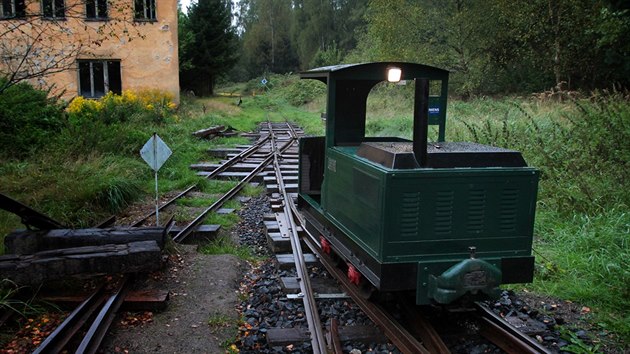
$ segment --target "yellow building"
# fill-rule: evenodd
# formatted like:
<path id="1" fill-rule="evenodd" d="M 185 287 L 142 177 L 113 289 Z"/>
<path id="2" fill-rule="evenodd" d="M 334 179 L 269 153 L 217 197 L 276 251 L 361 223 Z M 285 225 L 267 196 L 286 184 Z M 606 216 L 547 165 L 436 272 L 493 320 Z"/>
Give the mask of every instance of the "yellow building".
<path id="1" fill-rule="evenodd" d="M 171 93 L 179 103 L 179 89 L 177 11 L 177 0 L 0 0 L 0 74 L 22 78 L 39 87 L 52 88 L 51 93 L 68 100 L 79 95 L 89 98 L 99 98 L 109 91 L 119 93 L 123 90 L 134 90 L 148 88 L 162 90 Z"/>

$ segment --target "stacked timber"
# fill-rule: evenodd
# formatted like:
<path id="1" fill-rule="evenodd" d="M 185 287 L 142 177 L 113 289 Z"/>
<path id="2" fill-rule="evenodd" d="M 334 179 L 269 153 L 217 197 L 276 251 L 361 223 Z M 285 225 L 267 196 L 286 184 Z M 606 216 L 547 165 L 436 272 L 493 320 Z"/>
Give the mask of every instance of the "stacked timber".
<path id="1" fill-rule="evenodd" d="M 52 280 L 58 280 L 69 276 L 80 275 L 149 272 L 159 269 L 162 262 L 162 251 L 166 238 L 167 230 L 163 228 L 149 227 L 145 228 L 74 229 L 61 229 L 33 231 L 29 230 L 15 231 L 5 237 L 5 249 L 8 254 L 0 256 L 0 277 L 9 279 L 20 285 L 33 285 Z"/>
<path id="2" fill-rule="evenodd" d="M 227 137 L 236 135 L 238 133 L 231 127 L 226 127 L 222 125 L 218 125 L 220 126 L 215 126 L 193 132 L 192 135 L 196 137 L 210 140 L 216 137 Z"/>

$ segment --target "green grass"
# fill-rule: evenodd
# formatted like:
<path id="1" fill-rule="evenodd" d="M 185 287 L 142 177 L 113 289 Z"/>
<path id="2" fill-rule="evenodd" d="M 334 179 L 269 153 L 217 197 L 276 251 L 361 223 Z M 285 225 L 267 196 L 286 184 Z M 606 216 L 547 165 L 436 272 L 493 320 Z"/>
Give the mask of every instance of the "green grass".
<path id="1" fill-rule="evenodd" d="M 261 195 L 265 192 L 265 188 L 261 185 L 255 186 L 250 185 L 252 184 L 246 184 L 248 185 L 244 186 L 240 193 L 240 195 L 247 197 L 256 197 Z"/>
<path id="2" fill-rule="evenodd" d="M 211 213 L 206 216 L 204 220 L 204 224 L 217 224 L 228 230 L 238 223 L 240 219 L 237 214 L 233 213 L 225 214 Z"/>
<path id="3" fill-rule="evenodd" d="M 235 326 L 238 324 L 238 321 L 234 319 L 229 317 L 228 315 L 219 313 L 217 313 L 213 315 L 208 319 L 208 325 L 212 328 L 217 328 Z"/>
<path id="4" fill-rule="evenodd" d="M 207 207 L 213 204 L 217 199 L 218 198 L 183 198 L 176 201 L 176 204 L 181 206 L 192 207 Z"/>
<path id="5" fill-rule="evenodd" d="M 223 235 L 219 235 L 216 239 L 212 240 L 207 244 L 200 248 L 200 252 L 204 254 L 213 255 L 217 255 L 228 254 L 233 255 L 243 260 L 251 261 L 255 261 L 259 259 L 253 252 L 252 250 L 247 247 L 240 246 L 233 241 L 227 236 Z"/>
<path id="6" fill-rule="evenodd" d="M 617 333 L 627 341 L 630 336 L 630 268 L 630 214 L 625 211 L 613 209 L 598 215 L 576 214 L 570 219 L 544 208 L 537 214 L 536 227 L 536 241 L 534 247 L 537 258 L 537 270 L 534 283 L 527 287 L 541 293 L 549 294 L 566 299 L 576 300 L 592 308 L 596 321 L 602 327 Z"/>

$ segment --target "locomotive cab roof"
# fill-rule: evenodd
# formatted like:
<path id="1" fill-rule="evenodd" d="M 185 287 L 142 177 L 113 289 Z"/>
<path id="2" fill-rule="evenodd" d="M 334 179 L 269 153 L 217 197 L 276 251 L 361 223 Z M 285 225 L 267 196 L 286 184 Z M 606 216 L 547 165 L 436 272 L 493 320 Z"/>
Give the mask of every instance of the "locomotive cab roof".
<path id="1" fill-rule="evenodd" d="M 340 147 L 359 147 L 354 153 L 358 156 L 391 169 L 405 169 L 423 167 L 444 168 L 467 167 L 524 167 L 526 163 L 519 152 L 496 147 L 467 142 L 459 143 L 445 142 L 445 129 L 449 72 L 443 69 L 421 64 L 401 62 L 373 62 L 375 63 L 346 64 L 316 68 L 300 74 L 301 78 L 318 80 L 327 84 L 326 130 L 325 148 Z M 415 85 L 412 141 L 394 137 L 366 137 L 366 120 L 367 98 L 373 87 L 383 81 L 398 82 L 412 80 Z M 428 142 L 428 125 L 438 125 L 438 144 Z"/>
<path id="2" fill-rule="evenodd" d="M 422 78 L 430 80 L 432 87 L 437 88 L 429 98 L 429 117 L 428 124 L 439 125 L 439 141 L 444 141 L 444 135 L 449 71 L 439 68 L 421 64 L 401 62 L 375 62 L 373 63 L 346 64 L 316 68 L 299 74 L 301 78 L 314 79 L 327 83 L 328 92 L 326 126 L 327 146 L 359 144 L 365 140 L 365 129 L 367 98 L 372 88 L 380 82 L 387 81 L 390 70 L 399 70 L 400 75 L 398 79 L 404 81 Z"/>

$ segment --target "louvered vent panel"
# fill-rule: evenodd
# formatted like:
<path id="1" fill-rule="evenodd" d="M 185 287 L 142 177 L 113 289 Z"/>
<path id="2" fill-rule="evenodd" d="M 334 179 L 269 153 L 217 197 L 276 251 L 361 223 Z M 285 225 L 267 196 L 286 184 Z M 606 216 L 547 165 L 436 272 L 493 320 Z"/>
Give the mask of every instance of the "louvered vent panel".
<path id="1" fill-rule="evenodd" d="M 485 221 L 486 199 L 486 190 L 471 190 L 469 194 L 468 203 L 468 211 L 466 228 L 468 233 L 478 234 L 483 232 L 484 225 Z"/>
<path id="2" fill-rule="evenodd" d="M 451 234 L 452 230 L 453 206 L 454 192 L 452 191 L 439 191 L 436 196 L 435 217 L 434 231 L 436 235 L 442 235 Z"/>
<path id="3" fill-rule="evenodd" d="M 420 220 L 419 221 L 420 213 L 420 193 L 404 193 L 402 198 L 401 211 L 401 236 L 404 238 L 415 238 L 418 233 L 420 225 L 419 226 Z"/>
<path id="4" fill-rule="evenodd" d="M 516 227 L 517 205 L 519 195 L 519 191 L 516 189 L 504 189 L 500 199 L 499 208 L 500 206 L 499 217 L 499 227 L 500 231 L 505 232 L 511 232 L 515 231 Z"/>

